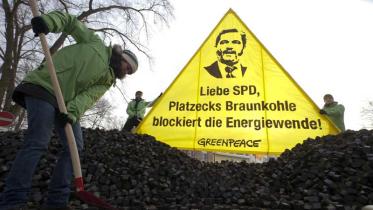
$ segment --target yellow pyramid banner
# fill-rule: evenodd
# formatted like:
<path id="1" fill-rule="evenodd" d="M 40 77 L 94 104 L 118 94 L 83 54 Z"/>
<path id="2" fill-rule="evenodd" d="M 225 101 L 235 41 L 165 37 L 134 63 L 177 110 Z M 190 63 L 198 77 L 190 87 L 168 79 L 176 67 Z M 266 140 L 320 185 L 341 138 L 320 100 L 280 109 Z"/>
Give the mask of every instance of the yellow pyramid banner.
<path id="1" fill-rule="evenodd" d="M 231 8 L 218 24 L 195 54 L 157 102 L 138 128 L 137 133 L 153 135 L 158 140 L 177 148 L 210 151 L 259 154 L 280 154 L 286 149 L 290 149 L 307 138 L 339 133 L 339 131 L 327 118 L 319 114 L 319 109 L 310 98 L 291 77 L 235 13 Z"/>

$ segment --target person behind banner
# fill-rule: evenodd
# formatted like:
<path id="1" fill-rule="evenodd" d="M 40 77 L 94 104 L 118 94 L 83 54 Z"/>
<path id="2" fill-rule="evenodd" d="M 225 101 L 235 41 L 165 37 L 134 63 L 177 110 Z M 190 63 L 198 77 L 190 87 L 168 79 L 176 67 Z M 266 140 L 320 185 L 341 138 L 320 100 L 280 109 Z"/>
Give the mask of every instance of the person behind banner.
<path id="1" fill-rule="evenodd" d="M 343 105 L 336 102 L 331 94 L 328 94 L 324 95 L 323 99 L 325 103 L 323 107 L 320 111 L 320 115 L 321 114 L 328 116 L 329 118 L 342 132 L 345 131 L 344 117 L 344 113 L 345 109 Z"/>
<path id="2" fill-rule="evenodd" d="M 46 203 L 38 209 L 53 210 L 69 210 L 70 187 L 73 176 L 72 162 L 64 128 L 67 123 L 71 123 L 76 143 L 79 153 L 83 148 L 83 138 L 79 120 L 83 113 L 88 109 L 115 83 L 115 79 L 122 79 L 127 75 L 135 73 L 138 67 L 137 57 L 131 51 L 122 49 L 120 45 L 106 46 L 101 39 L 74 16 L 59 11 L 55 11 L 50 13 L 35 17 L 31 21 L 33 31 L 36 36 L 41 33 L 47 34 L 51 32 L 56 33 L 63 32 L 69 34 L 75 39 L 76 43 L 61 49 L 52 56 L 53 61 L 61 90 L 67 110 L 67 114 L 59 112 L 47 66 L 44 62 L 36 69 L 27 74 L 21 84 L 16 87 L 12 96 L 14 101 L 26 109 L 28 126 L 23 146 L 18 152 L 5 182 L 4 189 L 0 199 L 0 210 L 19 210 L 27 209 L 28 198 L 32 184 L 32 178 L 41 156 L 47 152 L 53 129 L 55 129 L 62 145 L 53 173 L 50 179 Z"/>
<path id="3" fill-rule="evenodd" d="M 215 44 L 216 52 L 218 60 L 208 66 L 204 67 L 210 75 L 216 78 L 241 78 L 245 75 L 247 67 L 243 66 L 240 62 L 240 57 L 243 55 L 247 40 L 246 39 L 246 35 L 244 32 L 240 32 L 234 28 L 232 29 L 226 29 L 221 31 L 217 36 Z"/>
<path id="4" fill-rule="evenodd" d="M 123 130 L 130 132 L 136 127 L 138 126 L 144 117 L 145 116 L 146 108 L 151 107 L 152 107 L 155 102 L 162 94 L 162 92 L 158 97 L 158 98 L 152 101 L 148 102 L 143 99 L 142 100 L 143 92 L 138 90 L 135 94 L 135 99 L 132 99 L 128 104 L 126 111 L 128 115 L 128 117 L 125 124 L 123 128 Z"/>

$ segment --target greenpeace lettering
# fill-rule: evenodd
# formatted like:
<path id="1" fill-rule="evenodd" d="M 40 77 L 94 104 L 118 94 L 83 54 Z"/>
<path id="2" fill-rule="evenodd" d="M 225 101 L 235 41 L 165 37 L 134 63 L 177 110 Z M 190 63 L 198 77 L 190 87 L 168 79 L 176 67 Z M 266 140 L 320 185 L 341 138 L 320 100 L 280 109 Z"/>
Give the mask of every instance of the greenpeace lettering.
<path id="1" fill-rule="evenodd" d="M 198 145 L 199 145 L 203 147 L 207 147 L 211 146 L 216 147 L 228 147 L 243 148 L 260 147 L 261 140 L 257 139 L 258 140 L 242 139 L 226 139 L 208 138 L 202 138 L 197 141 Z"/>

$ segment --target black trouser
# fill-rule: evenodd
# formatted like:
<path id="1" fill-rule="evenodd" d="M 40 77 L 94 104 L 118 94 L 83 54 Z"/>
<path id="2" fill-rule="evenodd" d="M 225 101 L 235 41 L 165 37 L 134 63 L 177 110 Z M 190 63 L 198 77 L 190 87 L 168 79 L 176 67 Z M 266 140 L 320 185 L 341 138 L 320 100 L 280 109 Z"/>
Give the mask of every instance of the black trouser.
<path id="1" fill-rule="evenodd" d="M 132 118 L 128 118 L 123 128 L 123 130 L 125 130 L 129 132 L 140 123 L 142 119 L 141 118 L 133 117 Z"/>

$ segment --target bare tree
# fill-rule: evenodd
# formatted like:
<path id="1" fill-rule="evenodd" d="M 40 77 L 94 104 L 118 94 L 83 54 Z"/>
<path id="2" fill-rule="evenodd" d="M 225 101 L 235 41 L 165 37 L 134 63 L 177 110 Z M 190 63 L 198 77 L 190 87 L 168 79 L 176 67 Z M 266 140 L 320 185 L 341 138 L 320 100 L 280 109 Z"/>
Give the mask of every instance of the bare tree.
<path id="1" fill-rule="evenodd" d="M 110 109 L 111 111 L 112 106 L 109 102 L 109 101 L 104 98 L 101 98 L 95 105 L 84 114 L 80 120 L 81 124 L 85 127 L 89 127 L 96 128 L 96 127 L 100 128 L 104 128 L 104 120 L 103 120 L 106 115 L 110 114 Z"/>
<path id="2" fill-rule="evenodd" d="M 363 127 L 367 129 L 373 129 L 373 101 L 369 101 L 366 106 L 362 107 L 361 112 L 361 118 L 362 118 L 364 123 Z"/>
<path id="3" fill-rule="evenodd" d="M 63 11 L 77 16 L 78 19 L 85 23 L 99 34 L 107 44 L 121 42 L 126 44 L 128 48 L 133 48 L 147 56 L 150 60 L 149 50 L 146 47 L 147 38 L 155 26 L 168 23 L 168 19 L 172 16 L 172 7 L 169 0 L 140 0 L 136 1 L 124 0 L 41 0 L 38 2 L 41 13 L 45 13 L 55 10 Z M 43 58 L 43 54 L 37 39 L 34 39 L 34 35 L 31 30 L 30 21 L 32 16 L 27 0 L 2 0 L 0 12 L 0 80 L 0 109 L 13 112 L 21 122 L 24 115 L 19 107 L 12 102 L 11 95 L 15 87 L 27 72 L 39 65 Z M 63 44 L 70 44 L 75 41 L 69 39 L 67 35 L 62 33 L 57 35 L 48 35 L 49 43 L 53 43 L 50 49 L 52 53 L 56 52 Z"/>

